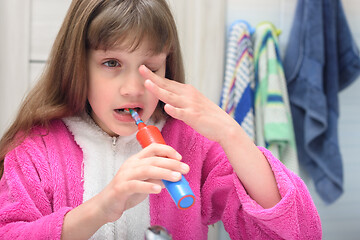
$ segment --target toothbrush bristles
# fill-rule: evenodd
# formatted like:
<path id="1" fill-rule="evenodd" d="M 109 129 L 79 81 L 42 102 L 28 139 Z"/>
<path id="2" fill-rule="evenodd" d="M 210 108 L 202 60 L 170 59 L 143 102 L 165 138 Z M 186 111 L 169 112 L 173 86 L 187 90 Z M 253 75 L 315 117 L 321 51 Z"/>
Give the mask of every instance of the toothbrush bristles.
<path id="1" fill-rule="evenodd" d="M 143 122 L 138 114 L 135 110 L 130 108 L 126 108 L 125 110 L 129 111 L 136 124 L 137 125 L 142 122 Z"/>

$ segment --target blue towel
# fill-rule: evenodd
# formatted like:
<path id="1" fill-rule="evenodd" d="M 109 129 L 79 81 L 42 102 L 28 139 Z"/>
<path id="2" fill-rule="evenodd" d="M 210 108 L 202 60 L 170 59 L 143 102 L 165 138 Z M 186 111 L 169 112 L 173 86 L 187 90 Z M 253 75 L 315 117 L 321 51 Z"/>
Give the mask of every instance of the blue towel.
<path id="1" fill-rule="evenodd" d="M 224 83 L 220 101 L 220 107 L 223 109 L 237 121 L 248 135 L 253 141 L 255 136 L 254 131 L 254 115 L 253 110 L 254 100 L 254 89 L 255 85 L 254 76 L 253 49 L 251 39 L 251 33 L 253 30 L 247 22 L 242 20 L 240 20 L 235 22 L 231 25 L 228 39 L 225 66 L 225 72 Z"/>
<path id="2" fill-rule="evenodd" d="M 338 97 L 338 92 L 348 86 L 356 79 L 360 72 L 360 61 L 359 52 L 352 38 L 340 0 L 299 0 L 291 33 L 285 56 L 284 65 L 294 123 L 298 154 L 300 163 L 313 179 L 317 191 L 322 199 L 327 203 L 331 203 L 338 199 L 343 192 L 343 171 L 342 160 L 338 140 L 338 118 L 339 114 Z"/>

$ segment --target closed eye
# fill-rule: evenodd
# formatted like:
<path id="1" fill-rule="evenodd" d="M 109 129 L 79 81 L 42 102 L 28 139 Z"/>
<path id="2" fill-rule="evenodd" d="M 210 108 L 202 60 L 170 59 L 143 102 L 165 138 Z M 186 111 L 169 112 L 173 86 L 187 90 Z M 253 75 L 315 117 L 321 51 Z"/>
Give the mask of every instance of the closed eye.
<path id="1" fill-rule="evenodd" d="M 155 73 L 160 70 L 158 69 L 160 68 L 155 67 L 145 66 L 154 73 Z"/>
<path id="2" fill-rule="evenodd" d="M 114 67 L 118 67 L 121 65 L 117 62 L 119 61 L 113 60 L 109 60 L 103 63 L 105 66 L 112 68 Z"/>

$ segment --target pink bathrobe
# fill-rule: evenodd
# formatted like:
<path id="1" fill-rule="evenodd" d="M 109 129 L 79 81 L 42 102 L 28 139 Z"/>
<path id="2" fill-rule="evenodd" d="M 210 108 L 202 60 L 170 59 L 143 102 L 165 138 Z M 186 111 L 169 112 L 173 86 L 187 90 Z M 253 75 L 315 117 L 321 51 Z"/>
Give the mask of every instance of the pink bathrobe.
<path id="1" fill-rule="evenodd" d="M 181 121 L 169 118 L 162 131 L 165 141 L 183 155 L 183 162 L 190 164 L 190 172 L 185 176 L 196 196 L 196 204 L 188 210 L 179 210 L 165 189 L 158 195 L 150 195 L 150 216 L 152 225 L 160 225 L 168 229 L 174 239 L 207 239 L 208 225 L 222 220 L 227 231 L 232 239 L 321 239 L 322 232 L 319 216 L 309 193 L 305 185 L 301 179 L 291 172 L 268 151 L 263 148 L 259 148 L 268 160 L 274 173 L 282 199 L 277 205 L 270 209 L 264 209 L 248 196 L 229 163 L 221 147 L 217 144 L 203 137 Z M 49 132 L 41 128 L 34 129 L 33 135 L 25 139 L 23 143 L 7 154 L 5 161 L 5 171 L 0 183 L 0 239 L 60 239 L 64 215 L 69 211 L 82 203 L 83 191 L 82 172 L 83 153 L 62 121 L 58 120 L 52 122 Z"/>

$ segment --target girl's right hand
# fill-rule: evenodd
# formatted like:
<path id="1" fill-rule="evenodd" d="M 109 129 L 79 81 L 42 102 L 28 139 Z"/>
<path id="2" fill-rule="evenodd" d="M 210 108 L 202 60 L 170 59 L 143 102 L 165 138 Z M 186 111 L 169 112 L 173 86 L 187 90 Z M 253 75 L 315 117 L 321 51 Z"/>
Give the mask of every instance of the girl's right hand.
<path id="1" fill-rule="evenodd" d="M 161 144 L 151 144 L 138 153 L 126 160 L 113 179 L 102 192 L 95 196 L 100 211 L 107 222 L 113 222 L 120 218 L 124 211 L 135 206 L 141 202 L 150 194 L 155 194 L 160 192 L 164 186 L 162 179 L 170 181 L 177 181 L 181 179 L 181 174 L 187 174 L 190 166 L 180 161 L 182 157 L 176 150 L 169 146 Z"/>
<path id="2" fill-rule="evenodd" d="M 176 181 L 180 180 L 182 174 L 188 173 L 189 169 L 188 165 L 180 162 L 182 156 L 170 146 L 159 144 L 152 144 L 126 160 L 110 183 L 97 195 L 68 212 L 64 218 L 62 233 L 62 239 L 88 239 L 102 226 L 107 223 L 115 221 L 120 218 L 123 212 L 130 208 L 135 206 L 144 200 L 150 193 L 159 193 L 164 186 L 161 180 Z"/>

